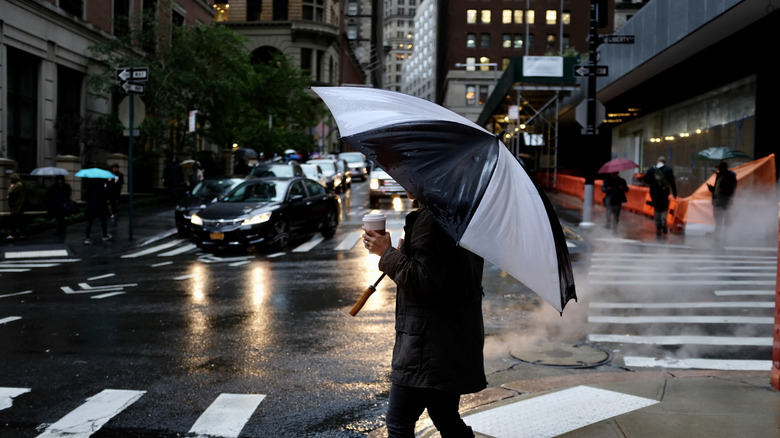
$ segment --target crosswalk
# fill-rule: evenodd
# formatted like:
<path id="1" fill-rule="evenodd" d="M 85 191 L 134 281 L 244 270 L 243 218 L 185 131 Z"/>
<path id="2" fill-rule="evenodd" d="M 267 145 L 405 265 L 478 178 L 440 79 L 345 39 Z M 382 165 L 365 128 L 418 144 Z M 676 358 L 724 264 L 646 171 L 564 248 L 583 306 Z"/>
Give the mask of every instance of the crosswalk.
<path id="1" fill-rule="evenodd" d="M 587 321 L 591 330 L 587 340 L 621 352 L 625 366 L 633 368 L 659 367 L 683 369 L 691 368 L 729 370 L 771 370 L 772 331 L 778 258 L 770 251 L 745 251 L 728 254 L 703 254 L 699 251 L 627 252 L 618 250 L 597 251 L 592 254 L 587 279 L 589 286 L 599 291 L 599 300 L 589 303 Z"/>
<path id="2" fill-rule="evenodd" d="M 38 438 L 88 438 L 97 432 L 114 418 L 130 407 L 145 395 L 147 391 L 139 390 L 106 389 L 86 399 L 84 403 L 74 409 L 61 418 L 47 425 L 42 425 L 38 430 L 45 428 Z M 186 434 L 189 437 L 233 438 L 238 436 L 252 415 L 266 396 L 262 394 L 241 394 L 221 393 L 198 418 Z M 0 387 L 0 410 L 13 409 L 13 400 L 31 392 L 31 388 Z"/>
<path id="3" fill-rule="evenodd" d="M 331 250 L 339 252 L 350 251 L 358 247 L 362 238 L 363 230 L 343 232 L 332 239 L 326 239 L 317 233 L 309 239 L 288 250 L 291 253 L 304 253 L 319 249 Z M 194 254 L 200 251 L 196 245 L 185 239 L 175 239 L 143 248 L 121 256 L 126 259 L 134 259 L 145 257 L 168 258 L 184 254 Z M 221 261 L 225 259 L 213 255 L 208 255 L 198 258 L 202 261 L 212 262 Z M 402 228 L 388 229 L 395 243 L 396 239 L 404 233 Z M 274 253 L 266 255 L 271 259 L 287 253 Z"/>

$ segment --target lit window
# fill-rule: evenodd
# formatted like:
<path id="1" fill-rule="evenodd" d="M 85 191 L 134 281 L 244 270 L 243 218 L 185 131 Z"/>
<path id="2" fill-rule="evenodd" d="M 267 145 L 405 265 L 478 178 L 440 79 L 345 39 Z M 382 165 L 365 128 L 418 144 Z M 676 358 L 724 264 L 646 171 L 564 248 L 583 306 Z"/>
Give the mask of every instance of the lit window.
<path id="1" fill-rule="evenodd" d="M 474 64 L 476 64 L 476 58 L 474 57 L 466 57 L 466 62 L 465 64 L 467 65 L 466 70 L 469 71 L 475 71 L 475 68 Z"/>
<path id="2" fill-rule="evenodd" d="M 556 45 L 556 38 L 554 34 L 548 34 L 546 38 L 547 49 L 555 49 Z"/>
<path id="3" fill-rule="evenodd" d="M 513 48 L 516 49 L 522 49 L 523 47 L 523 35 L 517 34 L 514 38 Z"/>
<path id="4" fill-rule="evenodd" d="M 571 13 L 566 11 L 564 11 L 561 15 L 562 24 L 567 25 L 571 24 Z"/>
<path id="5" fill-rule="evenodd" d="M 476 34 L 472 33 L 468 33 L 470 34 L 467 34 L 467 38 L 466 47 L 471 48 L 475 48 L 476 46 Z"/>
<path id="6" fill-rule="evenodd" d="M 467 23 L 472 24 L 476 23 L 477 21 L 477 10 L 475 9 L 469 9 L 466 11 L 467 17 Z"/>
<path id="7" fill-rule="evenodd" d="M 490 63 L 490 58 L 488 57 L 480 57 L 479 59 L 479 63 L 482 64 L 486 64 Z M 484 71 L 488 71 L 490 67 L 491 66 L 485 65 L 481 65 L 480 68 L 480 70 Z"/>
<path id="8" fill-rule="evenodd" d="M 535 11 L 533 10 L 530 10 L 526 11 L 526 19 L 528 24 L 534 24 L 535 22 Z"/>
<path id="9" fill-rule="evenodd" d="M 512 35 L 510 34 L 503 34 L 502 37 L 502 48 L 512 48 Z"/>
<path id="10" fill-rule="evenodd" d="M 553 10 L 547 10 L 545 16 L 546 24 L 548 25 L 552 25 L 556 24 L 557 20 L 557 11 Z"/>
<path id="11" fill-rule="evenodd" d="M 514 18 L 514 22 L 518 24 L 522 24 L 523 22 L 523 10 L 514 10 L 513 13 Z"/>
<path id="12" fill-rule="evenodd" d="M 505 24 L 511 24 L 512 22 L 512 10 L 505 9 L 503 10 L 502 11 L 502 23 Z"/>
<path id="13" fill-rule="evenodd" d="M 482 10 L 481 13 L 481 23 L 486 24 L 490 24 L 491 22 L 491 10 Z"/>
<path id="14" fill-rule="evenodd" d="M 465 96 L 466 104 L 467 105 L 471 106 L 476 105 L 477 100 L 476 97 L 476 90 L 477 92 L 476 86 L 472 85 L 467 85 L 466 88 L 466 92 Z"/>

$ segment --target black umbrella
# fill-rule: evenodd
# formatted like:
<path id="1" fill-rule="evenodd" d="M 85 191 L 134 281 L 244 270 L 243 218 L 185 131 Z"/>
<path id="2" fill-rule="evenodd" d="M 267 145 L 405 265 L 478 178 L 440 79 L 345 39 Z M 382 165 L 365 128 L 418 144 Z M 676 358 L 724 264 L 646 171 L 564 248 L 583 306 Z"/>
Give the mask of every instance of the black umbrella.
<path id="1" fill-rule="evenodd" d="M 233 154 L 234 156 L 240 158 L 254 158 L 258 157 L 259 154 L 254 150 L 249 148 L 239 148 L 235 150 L 234 149 Z"/>
<path id="2" fill-rule="evenodd" d="M 434 103 L 408 95 L 378 89 L 349 87 L 314 87 L 314 91 L 323 99 L 335 117 L 342 139 L 351 144 L 384 169 L 419 201 L 430 209 L 444 229 L 463 247 L 484 258 L 518 279 L 561 311 L 568 300 L 576 298 L 568 249 L 558 218 L 543 192 L 539 191 L 523 168 L 496 136 L 468 120 Z"/>

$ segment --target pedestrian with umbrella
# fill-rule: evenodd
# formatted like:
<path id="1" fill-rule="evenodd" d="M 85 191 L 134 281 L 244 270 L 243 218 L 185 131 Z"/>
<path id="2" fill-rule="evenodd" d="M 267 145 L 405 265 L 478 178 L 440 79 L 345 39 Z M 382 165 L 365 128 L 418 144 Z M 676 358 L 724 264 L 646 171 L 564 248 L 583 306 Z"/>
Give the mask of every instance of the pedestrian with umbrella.
<path id="1" fill-rule="evenodd" d="M 91 234 L 91 228 L 95 218 L 100 221 L 102 232 L 102 241 L 109 241 L 113 236 L 108 231 L 107 221 L 108 207 L 106 188 L 106 180 L 95 178 L 87 178 L 88 183 L 87 187 L 85 208 L 86 220 L 85 239 L 83 243 L 86 245 L 92 245 Z"/>
<path id="2" fill-rule="evenodd" d="M 605 194 L 604 203 L 606 210 L 606 229 L 612 229 L 616 234 L 622 204 L 627 201 L 625 194 L 629 191 L 627 183 L 623 178 L 619 176 L 619 171 L 631 169 L 638 167 L 632 160 L 617 158 L 606 162 L 598 171 L 599 174 L 607 174 L 603 181 L 601 189 Z"/>
<path id="3" fill-rule="evenodd" d="M 380 255 L 379 268 L 396 283 L 396 340 L 393 352 L 390 397 L 387 418 L 388 437 L 414 437 L 414 423 L 425 408 L 443 436 L 475 436 L 459 417 L 458 404 L 461 395 L 481 390 L 486 384 L 482 362 L 484 332 L 481 308 L 483 262 L 489 261 L 524 283 L 560 312 L 568 301 L 576 298 L 568 250 L 560 224 L 551 205 L 497 136 L 449 110 L 426 100 L 385 90 L 351 87 L 314 87 L 313 91 L 321 97 L 334 115 L 342 138 L 392 176 L 421 207 L 406 217 L 405 237 L 398 248 L 391 247 L 389 233 L 383 235 L 364 228 L 364 245 L 371 253 Z M 362 298 L 349 314 L 356 315 Z"/>
<path id="4" fill-rule="evenodd" d="M 657 159 L 657 164 L 647 169 L 644 176 L 644 180 L 648 185 L 651 198 L 650 204 L 654 210 L 654 219 L 657 238 L 660 239 L 668 232 L 667 227 L 666 220 L 668 212 L 670 191 L 674 198 L 678 197 L 675 179 L 673 172 L 666 164 L 666 158 L 662 156 Z"/>
<path id="5" fill-rule="evenodd" d="M 716 179 L 713 185 L 707 184 L 709 190 L 712 194 L 713 215 L 715 220 L 716 227 L 715 234 L 720 238 L 729 225 L 729 210 L 733 196 L 737 187 L 737 181 L 736 172 L 729 170 L 727 161 L 720 161 L 717 167 Z"/>
<path id="6" fill-rule="evenodd" d="M 7 199 L 10 207 L 11 230 L 9 234 L 6 238 L 8 240 L 18 240 L 23 238 L 22 234 L 24 226 L 24 215 L 25 189 L 20 177 L 17 173 L 11 173 L 9 177 L 11 183 L 8 189 Z"/>

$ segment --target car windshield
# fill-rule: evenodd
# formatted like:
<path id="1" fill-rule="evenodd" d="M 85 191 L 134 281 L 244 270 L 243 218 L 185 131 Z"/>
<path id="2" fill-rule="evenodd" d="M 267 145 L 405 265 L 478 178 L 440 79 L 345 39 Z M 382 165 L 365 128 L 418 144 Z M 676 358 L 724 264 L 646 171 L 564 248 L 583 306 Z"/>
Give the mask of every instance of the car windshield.
<path id="1" fill-rule="evenodd" d="M 273 166 L 258 166 L 252 169 L 250 175 L 258 177 L 291 177 L 295 176 L 293 166 L 285 165 L 275 165 Z"/>
<path id="2" fill-rule="evenodd" d="M 341 159 L 345 160 L 349 163 L 361 163 L 365 161 L 364 156 L 362 153 L 356 152 L 354 153 L 342 153 L 338 155 L 339 159 Z"/>
<path id="3" fill-rule="evenodd" d="M 286 189 L 286 184 L 275 181 L 265 181 L 246 183 L 237 187 L 222 200 L 225 202 L 282 202 Z"/>
<path id="4" fill-rule="evenodd" d="M 336 168 L 336 164 L 335 162 L 327 161 L 319 161 L 315 164 L 318 164 L 322 170 L 325 175 L 330 176 L 335 174 L 337 170 Z"/>
<path id="5" fill-rule="evenodd" d="M 229 178 L 231 179 L 226 179 L 204 180 L 199 182 L 192 191 L 193 195 L 204 197 L 212 197 L 217 196 L 227 191 L 242 180 L 241 179 Z"/>
<path id="6" fill-rule="evenodd" d="M 319 178 L 318 172 L 316 167 L 312 165 L 302 165 L 301 167 L 305 175 L 310 178 L 315 178 L 315 179 Z"/>

